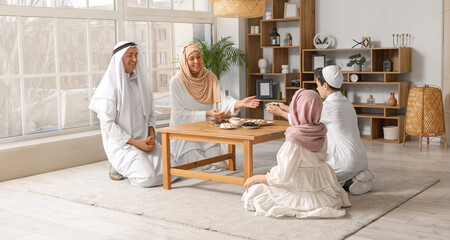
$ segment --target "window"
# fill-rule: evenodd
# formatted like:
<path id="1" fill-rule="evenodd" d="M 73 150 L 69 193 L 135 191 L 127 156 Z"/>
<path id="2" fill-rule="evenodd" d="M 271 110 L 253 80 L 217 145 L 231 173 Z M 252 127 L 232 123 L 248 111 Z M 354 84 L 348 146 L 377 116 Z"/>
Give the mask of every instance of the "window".
<path id="1" fill-rule="evenodd" d="M 113 46 L 119 41 L 128 40 L 136 42 L 143 52 L 149 76 L 149 84 L 154 94 L 156 107 L 161 115 L 170 113 L 170 103 L 168 95 L 170 78 L 178 71 L 177 57 L 178 51 L 183 45 L 197 38 L 211 42 L 214 18 L 208 0 L 99 0 L 65 1 L 43 0 L 36 1 L 22 0 L 0 0 L 0 8 L 6 5 L 12 10 L 6 16 L 3 10 L 0 14 L 0 92 L 0 143 L 2 138 L 34 136 L 46 132 L 45 136 L 64 133 L 98 128 L 98 120 L 95 113 L 88 110 L 87 106 L 109 63 Z M 64 17 L 57 11 L 48 11 L 49 8 L 64 8 Z M 34 7 L 34 11 L 28 11 L 29 7 Z M 120 16 L 119 12 L 125 13 L 125 17 Z"/>
<path id="2" fill-rule="evenodd" d="M 159 64 L 163 65 L 166 64 L 166 52 L 159 52 L 158 63 Z"/>
<path id="3" fill-rule="evenodd" d="M 161 41 L 165 41 L 166 39 L 166 29 L 159 29 L 158 32 L 158 40 Z"/>

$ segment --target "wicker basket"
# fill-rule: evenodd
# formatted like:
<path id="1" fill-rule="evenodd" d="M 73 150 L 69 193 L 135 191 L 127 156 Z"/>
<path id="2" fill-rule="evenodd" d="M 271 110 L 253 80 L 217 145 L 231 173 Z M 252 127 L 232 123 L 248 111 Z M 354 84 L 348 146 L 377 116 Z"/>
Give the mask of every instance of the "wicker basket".
<path id="1" fill-rule="evenodd" d="M 214 3 L 214 15 L 218 17 L 237 18 L 253 18 L 260 17 L 264 16 L 265 12 L 265 4 L 266 0 L 208 0 Z"/>
<path id="2" fill-rule="evenodd" d="M 420 136 L 420 143 L 419 148 L 421 151 L 422 137 L 436 137 L 445 134 L 445 125 L 442 94 L 442 91 L 438 88 L 426 86 L 419 88 L 411 88 L 408 97 L 407 109 L 405 121 L 403 145 L 404 147 L 406 135 Z M 447 141 L 445 136 L 445 147 L 447 150 Z M 429 143 L 429 139 L 427 139 L 427 143 Z"/>

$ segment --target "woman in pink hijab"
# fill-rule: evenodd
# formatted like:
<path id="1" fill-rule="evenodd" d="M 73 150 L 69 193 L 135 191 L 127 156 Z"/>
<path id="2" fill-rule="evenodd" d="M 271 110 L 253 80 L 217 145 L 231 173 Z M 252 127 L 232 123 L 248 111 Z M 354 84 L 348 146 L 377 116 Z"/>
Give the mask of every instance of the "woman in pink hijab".
<path id="1" fill-rule="evenodd" d="M 347 194 L 337 181 L 334 171 L 326 162 L 327 156 L 326 126 L 319 122 L 322 109 L 322 100 L 316 92 L 311 90 L 300 89 L 295 94 L 289 107 L 289 121 L 291 125 L 285 132 L 286 140 L 277 154 L 277 166 L 273 167 L 267 175 L 256 175 L 247 179 L 244 185 L 245 192 L 242 197 L 245 210 L 254 211 L 257 216 L 269 216 L 273 217 L 292 216 L 299 218 L 331 218 L 344 216 L 346 211 L 340 208 L 350 206 Z"/>

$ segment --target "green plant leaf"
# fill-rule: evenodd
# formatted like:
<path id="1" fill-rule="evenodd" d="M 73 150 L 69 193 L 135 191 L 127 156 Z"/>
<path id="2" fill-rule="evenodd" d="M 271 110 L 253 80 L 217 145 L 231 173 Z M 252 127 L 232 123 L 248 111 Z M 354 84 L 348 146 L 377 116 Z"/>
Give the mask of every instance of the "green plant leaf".
<path id="1" fill-rule="evenodd" d="M 224 37 L 215 43 L 211 44 L 211 45 L 196 38 L 193 42 L 201 48 L 203 56 L 203 63 L 204 67 L 213 72 L 217 77 L 220 80 L 224 73 L 228 71 L 231 65 L 241 66 L 246 63 L 249 73 L 250 71 L 250 66 L 249 62 L 248 57 L 243 51 L 239 49 L 234 47 L 234 43 L 230 41 L 230 36 Z"/>

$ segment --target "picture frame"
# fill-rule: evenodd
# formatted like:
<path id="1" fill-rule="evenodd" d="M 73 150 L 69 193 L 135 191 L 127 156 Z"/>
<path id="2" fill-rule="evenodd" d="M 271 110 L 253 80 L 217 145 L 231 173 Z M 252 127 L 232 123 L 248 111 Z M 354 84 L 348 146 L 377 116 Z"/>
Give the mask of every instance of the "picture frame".
<path id="1" fill-rule="evenodd" d="M 326 56 L 324 55 L 312 55 L 312 71 L 313 71 L 318 68 L 322 68 L 326 66 Z"/>
<path id="2" fill-rule="evenodd" d="M 296 2 L 287 2 L 285 3 L 284 12 L 284 18 L 297 18 L 299 17 L 298 10 L 298 3 Z"/>
<path id="3" fill-rule="evenodd" d="M 273 88 L 273 79 L 256 79 L 256 95 L 257 99 L 274 99 Z"/>

